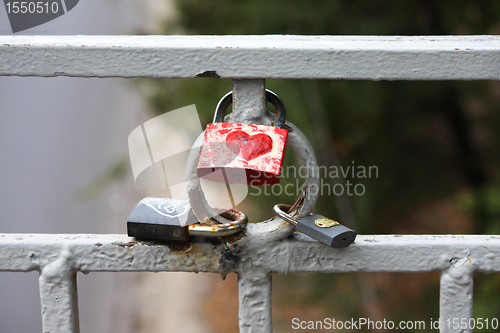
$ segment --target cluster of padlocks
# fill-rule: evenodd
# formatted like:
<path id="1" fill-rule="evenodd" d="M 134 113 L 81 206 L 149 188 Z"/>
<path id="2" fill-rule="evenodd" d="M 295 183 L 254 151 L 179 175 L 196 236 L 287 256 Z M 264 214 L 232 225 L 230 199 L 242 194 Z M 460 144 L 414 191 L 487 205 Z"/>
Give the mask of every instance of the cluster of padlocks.
<path id="1" fill-rule="evenodd" d="M 232 102 L 232 92 L 225 95 L 217 105 L 214 122 L 207 125 L 203 135 L 203 143 L 198 152 L 196 173 L 192 176 L 229 184 L 269 185 L 279 183 L 285 147 L 290 128 L 285 125 L 286 109 L 280 97 L 266 89 L 266 98 L 274 107 L 276 112 L 272 126 L 230 122 L 224 122 L 225 111 Z M 187 242 L 200 237 L 224 237 L 238 233 L 244 234 L 248 219 L 244 213 L 234 208 L 216 208 L 208 207 L 199 184 L 199 179 L 194 179 L 190 184 L 196 184 L 189 189 L 189 199 L 147 197 L 140 201 L 131 214 L 127 222 L 128 235 L 140 239 L 146 239 L 169 242 Z M 305 183 L 301 196 L 293 206 L 278 204 L 274 206 L 274 213 L 283 220 L 295 226 L 295 230 L 332 247 L 345 247 L 355 241 L 356 232 L 333 220 L 320 215 L 308 213 L 301 217 L 299 211 L 306 200 L 308 188 Z"/>

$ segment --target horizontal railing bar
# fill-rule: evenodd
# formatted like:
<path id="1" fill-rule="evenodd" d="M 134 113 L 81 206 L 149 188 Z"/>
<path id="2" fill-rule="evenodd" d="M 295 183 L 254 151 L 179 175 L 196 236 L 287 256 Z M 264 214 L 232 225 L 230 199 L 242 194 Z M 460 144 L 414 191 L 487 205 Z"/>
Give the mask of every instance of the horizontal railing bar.
<path id="1" fill-rule="evenodd" d="M 202 242 L 185 245 L 165 245 L 148 242 L 139 242 L 124 235 L 92 235 L 30 234 L 0 234 L 0 271 L 25 271 L 38 270 L 62 257 L 70 269 L 83 271 L 166 271 L 211 272 L 224 274 L 230 271 L 240 271 L 251 262 L 251 266 L 277 273 L 323 272 L 327 273 L 364 271 L 375 272 L 417 272 L 440 271 L 466 263 L 473 264 L 473 271 L 488 272 L 500 272 L 500 236 L 470 235 L 388 235 L 358 236 L 355 243 L 344 249 L 335 249 L 316 242 L 303 241 L 290 238 L 284 241 L 264 244 L 259 249 L 248 254 L 235 252 L 228 255 L 230 245 L 221 244 L 217 245 Z"/>
<path id="2" fill-rule="evenodd" d="M 327 79 L 410 80 L 467 80 L 500 79 L 500 36 L 417 36 L 413 37 L 381 36 L 269 36 L 0 36 L 0 75 L 32 76 L 119 77 L 187 78 L 203 77 L 240 78 Z"/>

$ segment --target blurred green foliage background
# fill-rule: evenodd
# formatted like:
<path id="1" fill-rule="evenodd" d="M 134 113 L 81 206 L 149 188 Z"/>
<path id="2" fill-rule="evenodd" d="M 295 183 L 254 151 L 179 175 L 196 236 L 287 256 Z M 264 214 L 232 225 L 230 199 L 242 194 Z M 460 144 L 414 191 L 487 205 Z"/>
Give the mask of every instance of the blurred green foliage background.
<path id="1" fill-rule="evenodd" d="M 388 82 L 329 80 L 266 80 L 267 87 L 280 95 L 287 107 L 287 120 L 299 126 L 313 144 L 320 165 L 357 165 L 378 167 L 378 177 L 359 179 L 348 178 L 324 181 L 362 183 L 367 191 L 361 196 L 322 195 L 314 211 L 355 227 L 360 234 L 375 233 L 451 234 L 472 233 L 498 234 L 500 230 L 500 179 L 498 172 L 500 161 L 500 82 L 478 81 Z M 175 0 L 178 13 L 176 20 L 165 22 L 164 34 L 178 33 L 207 35 L 217 34 L 384 35 L 433 35 L 500 34 L 500 1 L 487 0 L 479 1 L 463 0 L 353 1 L 241 0 L 237 1 Z M 276 332 L 289 331 L 292 317 L 297 316 L 310 320 L 321 320 L 326 317 L 401 320 L 428 320 L 438 318 L 439 273 L 419 274 L 376 274 L 360 273 L 335 275 L 313 274 L 274 277 L 273 312 Z M 206 124 L 211 121 L 215 106 L 222 95 L 231 89 L 231 80 L 202 78 L 189 80 L 147 80 L 142 82 L 151 103 L 159 114 L 194 103 Z M 481 275 L 475 277 L 474 316 L 485 318 L 500 318 L 500 278 L 498 274 Z M 273 203 L 292 203 L 296 199 L 285 196 L 268 197 L 251 195 L 245 202 L 246 211 L 254 222 L 270 217 Z M 297 164 L 294 153 L 287 151 L 285 165 Z M 282 180 L 283 184 L 296 181 L 289 177 Z"/>

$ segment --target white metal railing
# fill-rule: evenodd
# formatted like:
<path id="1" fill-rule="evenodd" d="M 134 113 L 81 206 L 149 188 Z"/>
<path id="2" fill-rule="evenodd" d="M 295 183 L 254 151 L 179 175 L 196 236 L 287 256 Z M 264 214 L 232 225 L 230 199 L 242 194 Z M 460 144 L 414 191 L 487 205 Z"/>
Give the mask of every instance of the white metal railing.
<path id="1" fill-rule="evenodd" d="M 441 275 L 440 318 L 471 318 L 473 274 L 477 272 L 500 272 L 500 236 L 405 235 L 359 236 L 354 244 L 344 249 L 334 249 L 296 236 L 281 241 L 249 236 L 237 247 L 199 243 L 183 246 L 172 246 L 137 241 L 124 235 L 84 235 L 0 234 L 0 271 L 40 271 L 40 291 L 44 332 L 78 332 L 76 271 L 175 271 L 229 273 L 238 272 L 240 332 L 271 332 L 271 274 L 276 273 L 324 272 L 418 272 L 439 271 Z M 37 76 L 133 77 L 193 78 L 203 76 L 244 79 L 285 78 L 400 80 L 461 80 L 500 79 L 500 38 L 495 36 L 430 37 L 262 36 L 0 36 L 0 75 Z M 443 326 L 440 332 L 458 332 L 463 330 Z"/>
<path id="2" fill-rule="evenodd" d="M 121 77 L 191 78 L 208 75 L 230 78 L 338 79 L 401 80 L 461 80 L 500 79 L 500 60 L 498 56 L 500 41 L 499 36 L 465 36 L 461 37 L 443 36 L 400 37 L 340 36 L 0 36 L 0 75 L 39 76 Z"/>

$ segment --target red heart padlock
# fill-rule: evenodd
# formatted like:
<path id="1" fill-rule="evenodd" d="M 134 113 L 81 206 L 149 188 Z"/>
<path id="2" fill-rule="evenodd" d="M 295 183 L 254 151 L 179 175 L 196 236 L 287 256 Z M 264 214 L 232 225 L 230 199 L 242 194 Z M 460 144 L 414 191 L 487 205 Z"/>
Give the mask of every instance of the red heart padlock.
<path id="1" fill-rule="evenodd" d="M 222 122 L 225 110 L 232 103 L 232 93 L 227 94 L 218 104 L 213 123 L 207 125 L 204 136 L 204 141 L 200 151 L 197 173 L 200 178 L 227 183 L 234 183 L 256 185 L 275 184 L 279 182 L 284 152 L 288 131 L 282 128 L 285 123 L 285 115 L 286 111 L 284 105 L 278 96 L 266 89 L 267 100 L 272 103 L 276 110 L 275 126 L 271 126 L 237 123 L 228 123 Z"/>

